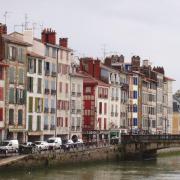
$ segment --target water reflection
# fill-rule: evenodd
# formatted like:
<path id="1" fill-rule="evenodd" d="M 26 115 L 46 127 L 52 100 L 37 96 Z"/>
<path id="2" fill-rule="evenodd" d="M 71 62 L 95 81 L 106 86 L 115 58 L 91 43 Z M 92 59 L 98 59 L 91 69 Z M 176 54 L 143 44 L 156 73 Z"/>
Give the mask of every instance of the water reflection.
<path id="1" fill-rule="evenodd" d="M 180 180 L 180 157 L 168 157 L 164 158 L 159 158 L 156 160 L 136 162 L 134 161 L 130 162 L 110 162 L 85 164 L 78 165 L 65 167 L 47 168 L 35 170 L 27 171 L 22 170 L 5 172 L 6 171 L 0 172 L 0 180 L 6 179 L 15 180 L 122 180 L 145 180 L 143 179 L 152 180 L 164 180 L 175 179 Z"/>

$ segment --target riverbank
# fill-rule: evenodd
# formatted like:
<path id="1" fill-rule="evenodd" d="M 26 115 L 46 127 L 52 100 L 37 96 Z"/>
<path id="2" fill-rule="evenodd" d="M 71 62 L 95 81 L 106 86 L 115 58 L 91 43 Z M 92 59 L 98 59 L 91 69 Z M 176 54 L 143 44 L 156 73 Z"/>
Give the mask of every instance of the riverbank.
<path id="1" fill-rule="evenodd" d="M 180 156 L 180 147 L 172 147 L 174 148 L 170 148 L 162 149 L 157 151 L 157 156 L 159 157 L 174 156 Z"/>
<path id="2" fill-rule="evenodd" d="M 120 154 L 119 151 L 118 146 L 108 146 L 104 147 L 85 150 L 73 151 L 69 152 L 55 151 L 45 152 L 38 154 L 36 154 L 28 155 L 23 158 L 16 161 L 9 162 L 5 164 L 0 164 L 0 168 L 19 169 L 25 169 L 41 167 L 47 167 L 62 166 L 70 164 L 71 165 L 75 165 L 79 163 L 102 161 L 106 161 L 111 160 L 109 161 L 114 161 L 120 158 Z"/>

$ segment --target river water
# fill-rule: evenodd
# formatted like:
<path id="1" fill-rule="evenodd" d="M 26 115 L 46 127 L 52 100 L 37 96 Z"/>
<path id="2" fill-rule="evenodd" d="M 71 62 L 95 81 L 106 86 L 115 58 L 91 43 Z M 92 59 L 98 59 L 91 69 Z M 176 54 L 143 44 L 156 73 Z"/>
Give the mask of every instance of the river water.
<path id="1" fill-rule="evenodd" d="M 180 156 L 172 156 L 170 157 L 157 158 L 157 160 L 136 161 L 118 162 L 107 162 L 95 163 L 76 165 L 65 167 L 45 168 L 36 170 L 32 170 L 4 171 L 0 170 L 0 180 L 6 179 L 15 180 L 137 180 L 176 180 L 180 180 Z"/>

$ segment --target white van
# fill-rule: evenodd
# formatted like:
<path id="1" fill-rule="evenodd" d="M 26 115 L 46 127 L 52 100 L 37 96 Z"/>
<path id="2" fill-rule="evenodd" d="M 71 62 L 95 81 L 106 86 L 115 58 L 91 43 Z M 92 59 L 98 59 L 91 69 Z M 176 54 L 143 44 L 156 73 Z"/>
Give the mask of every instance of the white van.
<path id="1" fill-rule="evenodd" d="M 4 142 L 3 140 L 1 144 L 0 142 L 0 152 L 4 153 L 8 154 L 6 153 L 13 152 L 18 152 L 19 147 L 19 143 L 18 140 L 4 140 Z"/>
<path id="2" fill-rule="evenodd" d="M 53 138 L 49 138 L 47 141 L 49 145 L 49 149 L 56 149 L 61 148 L 62 143 L 62 139 L 59 137 L 51 137 Z"/>

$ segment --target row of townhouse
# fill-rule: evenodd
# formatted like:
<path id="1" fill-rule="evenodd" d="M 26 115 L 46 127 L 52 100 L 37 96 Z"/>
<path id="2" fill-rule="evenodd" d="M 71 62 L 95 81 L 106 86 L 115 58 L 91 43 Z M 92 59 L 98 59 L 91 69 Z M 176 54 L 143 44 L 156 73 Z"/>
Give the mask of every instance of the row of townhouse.
<path id="1" fill-rule="evenodd" d="M 166 77 L 163 67 L 152 67 L 148 60 L 144 60 L 141 65 L 140 56 L 133 56 L 130 63 L 124 62 L 124 57 L 122 56 L 113 56 L 105 58 L 104 62 L 90 58 L 80 58 L 80 73 L 84 75 L 83 89 L 84 108 L 82 129 L 83 137 L 93 139 L 101 139 L 115 136 L 120 137 L 118 136 L 123 133 L 138 134 L 136 133 L 145 134 L 168 134 L 172 133 L 172 85 L 173 79 Z"/>
<path id="2" fill-rule="evenodd" d="M 68 38 L 60 38 L 58 45 L 56 42 L 56 32 L 50 29 L 44 29 L 41 34 L 41 39 L 33 37 L 33 30 L 27 29 L 22 33 L 14 32 L 8 35 L 6 25 L 0 24 L 0 139 L 9 138 L 16 138 L 21 141 L 45 140 L 50 137 L 54 136 L 58 136 L 64 139 L 72 138 L 95 139 L 108 139 L 114 136 L 119 137 L 121 133 L 142 134 L 160 134 L 172 132 L 172 83 L 173 79 L 167 78 L 162 67 L 152 67 L 148 60 L 144 60 L 141 65 L 140 56 L 133 56 L 130 63 L 124 62 L 124 55 L 118 56 L 105 57 L 104 62 L 90 58 L 80 58 L 80 64 L 74 63 L 73 56 L 73 50 L 68 47 Z"/>
<path id="3" fill-rule="evenodd" d="M 60 38 L 58 44 L 56 44 L 56 32 L 50 29 L 44 29 L 41 34 L 41 39 L 33 37 L 33 33 L 32 29 L 26 30 L 22 33 L 14 32 L 8 35 L 6 25 L 0 23 L 0 140 L 7 138 L 12 139 L 17 139 L 22 142 L 24 141 L 45 140 L 50 137 L 55 136 L 59 136 L 66 139 L 72 137 L 72 136 L 81 138 L 82 132 L 82 105 L 83 83 L 83 79 L 81 75 L 71 70 L 72 54 L 72 49 L 68 48 L 68 38 Z"/>

